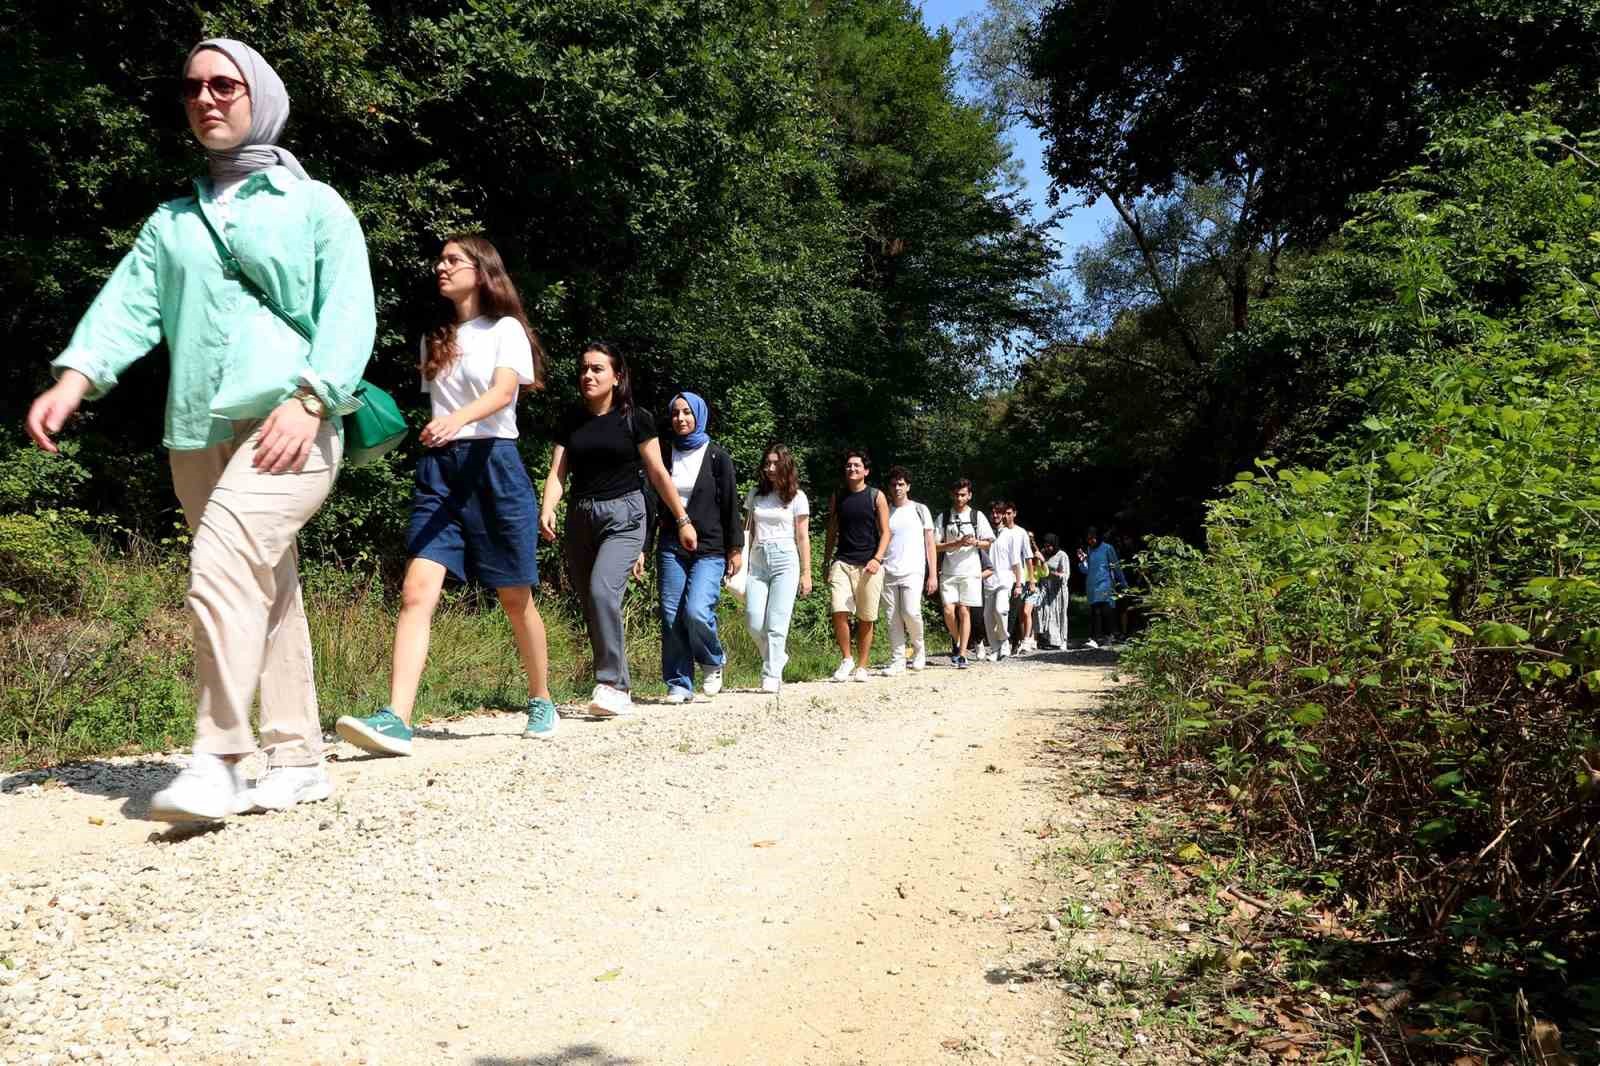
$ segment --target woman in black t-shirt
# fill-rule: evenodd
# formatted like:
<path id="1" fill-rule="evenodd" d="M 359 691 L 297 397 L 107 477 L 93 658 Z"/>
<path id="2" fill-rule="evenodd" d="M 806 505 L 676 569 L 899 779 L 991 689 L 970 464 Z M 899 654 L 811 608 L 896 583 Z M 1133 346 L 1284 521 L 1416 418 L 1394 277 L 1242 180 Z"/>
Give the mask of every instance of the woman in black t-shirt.
<path id="1" fill-rule="evenodd" d="M 579 362 L 579 389 L 583 401 L 561 424 L 544 490 L 540 521 L 542 537 L 551 542 L 557 537 L 555 516 L 569 471 L 572 476 L 572 499 L 567 515 L 565 545 L 569 573 L 582 603 L 593 652 L 596 682 L 588 709 L 599 718 L 628 714 L 632 707 L 621 603 L 630 571 L 637 579 L 643 576 L 646 513 L 641 474 L 648 476 L 652 487 L 672 513 L 681 544 L 692 553 L 698 539 L 662 461 L 653 418 L 648 412 L 634 407 L 627 364 L 621 353 L 602 341 L 585 346 Z"/>

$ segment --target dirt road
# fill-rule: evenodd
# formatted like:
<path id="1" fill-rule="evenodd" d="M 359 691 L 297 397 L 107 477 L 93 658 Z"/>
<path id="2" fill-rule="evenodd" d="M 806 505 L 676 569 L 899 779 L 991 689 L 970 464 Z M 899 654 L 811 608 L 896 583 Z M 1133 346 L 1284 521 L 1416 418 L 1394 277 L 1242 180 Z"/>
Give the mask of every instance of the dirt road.
<path id="1" fill-rule="evenodd" d="M 0 1060 L 9 1062 L 538 1063 L 598 1066 L 623 1064 L 1063 1062 L 1059 981 L 1044 978 L 1059 950 L 1050 923 L 1062 904 L 1041 827 L 1083 824 L 1082 798 L 1055 754 L 1110 681 L 1105 661 L 1043 656 L 959 672 L 946 667 L 868 684 L 793 684 L 776 698 L 736 692 L 681 707 L 654 705 L 621 722 L 566 719 L 550 744 L 519 739 L 520 718 L 493 716 L 456 721 L 420 736 L 411 759 L 370 759 L 341 744 L 333 800 L 182 837 L 138 818 L 144 799 L 175 773 L 176 758 L 114 761 L 0 780 Z"/>

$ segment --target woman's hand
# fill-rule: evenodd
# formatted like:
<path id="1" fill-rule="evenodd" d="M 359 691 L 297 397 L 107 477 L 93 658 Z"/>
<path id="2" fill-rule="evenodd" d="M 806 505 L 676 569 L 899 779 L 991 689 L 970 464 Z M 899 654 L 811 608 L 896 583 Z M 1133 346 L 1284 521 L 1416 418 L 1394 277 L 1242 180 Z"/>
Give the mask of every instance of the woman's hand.
<path id="1" fill-rule="evenodd" d="M 928 575 L 925 581 L 925 595 L 932 596 L 937 592 L 938 584 L 936 577 L 932 575 Z"/>
<path id="2" fill-rule="evenodd" d="M 465 424 L 458 419 L 458 412 L 434 418 L 425 425 L 420 434 L 421 443 L 429 447 L 440 447 L 454 438 Z"/>
<path id="3" fill-rule="evenodd" d="M 809 572 L 802 574 L 799 584 L 799 592 L 801 596 L 808 596 L 812 593 L 813 587 L 813 579 Z"/>
<path id="4" fill-rule="evenodd" d="M 289 471 L 298 472 L 303 470 L 323 420 L 307 411 L 297 399 L 291 398 L 278 406 L 263 422 L 258 432 L 252 464 L 256 469 L 273 474 Z"/>
<path id="5" fill-rule="evenodd" d="M 553 509 L 542 509 L 539 522 L 541 536 L 547 542 L 554 542 L 557 536 L 555 521 L 555 513 Z"/>
<path id="6" fill-rule="evenodd" d="M 631 572 L 634 579 L 639 581 L 643 581 L 645 577 L 645 554 L 641 551 L 632 565 Z"/>
<path id="7" fill-rule="evenodd" d="M 731 578 L 738 573 L 742 564 L 742 550 L 735 549 L 728 554 L 725 569 L 725 578 Z"/>
<path id="8" fill-rule="evenodd" d="M 58 449 L 52 438 L 76 410 L 92 387 L 92 383 L 80 372 L 71 369 L 64 371 L 60 380 L 33 401 L 25 421 L 26 430 L 37 446 L 48 453 L 57 453 Z"/>
<path id="9" fill-rule="evenodd" d="M 678 528 L 678 542 L 685 552 L 692 553 L 696 551 L 698 546 L 698 539 L 696 530 L 692 522 L 688 522 Z"/>

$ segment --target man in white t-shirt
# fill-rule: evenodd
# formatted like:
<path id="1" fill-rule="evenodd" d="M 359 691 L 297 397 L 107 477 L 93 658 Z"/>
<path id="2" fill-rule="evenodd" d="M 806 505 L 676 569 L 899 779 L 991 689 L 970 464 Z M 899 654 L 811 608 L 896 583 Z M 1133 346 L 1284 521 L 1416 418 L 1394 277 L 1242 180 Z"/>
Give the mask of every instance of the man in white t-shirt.
<path id="1" fill-rule="evenodd" d="M 902 674 L 907 670 L 906 654 L 908 639 L 913 653 L 910 669 L 921 670 L 926 664 L 922 603 L 923 594 L 932 595 L 936 587 L 933 517 L 926 506 L 910 499 L 910 474 L 904 467 L 894 465 L 888 473 L 890 542 L 884 558 L 885 581 L 882 596 L 883 609 L 890 613 L 891 660 L 883 672 L 890 677 Z"/>
<path id="2" fill-rule="evenodd" d="M 985 581 L 984 594 L 985 624 L 993 645 L 996 662 L 1008 657 L 1010 604 L 1015 591 L 1021 588 L 1025 582 L 1024 565 L 1030 553 L 1026 535 L 1014 525 L 1014 512 L 1006 501 L 996 501 L 991 507 L 999 530 L 989 548 L 993 572 Z"/>
<path id="3" fill-rule="evenodd" d="M 940 567 L 940 592 L 945 621 L 956 647 L 951 664 L 961 669 L 967 668 L 967 650 L 971 632 L 971 610 L 981 609 L 983 602 L 981 549 L 989 547 L 994 535 L 990 525 L 981 512 L 971 508 L 972 488 L 970 480 L 961 477 L 950 487 L 951 505 L 935 522 L 936 549 L 942 556 Z"/>

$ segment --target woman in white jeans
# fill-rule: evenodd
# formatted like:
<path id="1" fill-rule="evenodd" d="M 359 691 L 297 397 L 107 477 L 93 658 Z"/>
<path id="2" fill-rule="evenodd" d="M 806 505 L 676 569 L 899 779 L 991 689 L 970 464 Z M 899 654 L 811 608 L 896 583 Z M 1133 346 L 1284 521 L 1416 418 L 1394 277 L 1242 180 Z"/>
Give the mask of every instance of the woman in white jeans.
<path id="1" fill-rule="evenodd" d="M 788 448 L 775 442 L 765 449 L 758 482 L 745 499 L 746 533 L 751 539 L 746 605 L 746 624 L 762 657 L 762 691 L 776 694 L 781 687 L 783 669 L 787 661 L 786 642 L 796 596 L 812 593 L 808 499 L 798 486 L 797 466 Z"/>
<path id="2" fill-rule="evenodd" d="M 932 596 L 937 588 L 933 518 L 927 506 L 909 499 L 910 474 L 903 466 L 893 466 L 888 473 L 890 500 L 890 542 L 884 557 L 885 579 L 882 594 L 882 610 L 888 614 L 890 627 L 891 659 L 883 673 L 888 676 L 903 674 L 907 668 L 906 656 L 908 639 L 913 653 L 910 669 L 921 670 L 927 665 L 921 602 L 924 595 Z"/>

